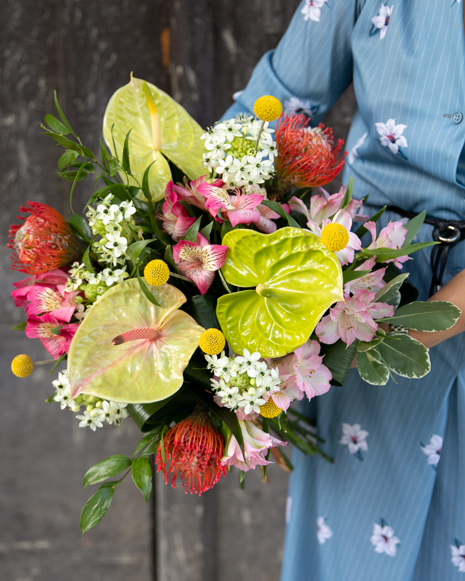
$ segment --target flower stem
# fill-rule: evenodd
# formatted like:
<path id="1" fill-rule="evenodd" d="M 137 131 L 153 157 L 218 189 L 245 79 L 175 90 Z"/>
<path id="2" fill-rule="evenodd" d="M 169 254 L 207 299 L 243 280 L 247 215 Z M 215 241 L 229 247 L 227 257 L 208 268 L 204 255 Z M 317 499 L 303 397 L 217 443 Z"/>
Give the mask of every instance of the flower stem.
<path id="1" fill-rule="evenodd" d="M 259 141 L 264 127 L 265 121 L 263 120 L 261 120 L 260 128 L 259 129 L 257 138 L 255 146 L 255 155 L 258 151 Z"/>

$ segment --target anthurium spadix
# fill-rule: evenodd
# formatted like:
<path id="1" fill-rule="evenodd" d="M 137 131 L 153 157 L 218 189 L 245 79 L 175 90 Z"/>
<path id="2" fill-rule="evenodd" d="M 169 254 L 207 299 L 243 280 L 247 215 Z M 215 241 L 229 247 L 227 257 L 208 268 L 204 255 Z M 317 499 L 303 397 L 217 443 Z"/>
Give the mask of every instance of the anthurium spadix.
<path id="1" fill-rule="evenodd" d="M 116 91 L 107 105 L 103 123 L 103 133 L 106 143 L 114 155 L 114 145 L 121 160 L 127 133 L 131 130 L 129 141 L 129 156 L 131 171 L 141 185 L 145 170 L 153 163 L 149 173 L 149 186 L 153 202 L 164 198 L 166 185 L 173 177 L 166 157 L 178 166 L 192 181 L 206 173 L 203 163 L 202 154 L 204 143 L 200 138 L 204 131 L 186 111 L 168 95 L 153 85 L 131 76 L 130 82 Z M 131 185 L 138 185 L 134 179 L 130 178 Z M 144 200 L 143 194 L 138 195 Z"/>
<path id="2" fill-rule="evenodd" d="M 183 372 L 199 343 L 199 338 L 204 329 L 197 324 L 193 318 L 178 308 L 187 300 L 183 293 L 169 284 L 148 288 L 160 306 L 152 304 L 142 292 L 137 279 L 129 279 L 109 289 L 91 309 L 74 336 L 68 356 L 68 373 L 72 397 L 84 393 L 119 402 L 134 403 L 146 403 L 163 400 L 178 390 L 183 382 Z"/>
<path id="3" fill-rule="evenodd" d="M 341 266 L 335 254 L 324 247 L 318 237 L 308 231 L 287 226 L 271 234 L 263 234 L 250 230 L 240 229 L 231 231 L 224 236 L 222 243 L 229 247 L 225 263 L 221 270 L 227 282 L 235 286 L 250 289 L 222 296 L 218 301 L 217 316 L 223 332 L 234 351 L 241 354 L 246 347 L 250 352 L 257 351 L 264 357 L 279 357 L 291 352 L 306 342 L 325 311 L 334 303 L 343 299 L 343 283 Z"/>

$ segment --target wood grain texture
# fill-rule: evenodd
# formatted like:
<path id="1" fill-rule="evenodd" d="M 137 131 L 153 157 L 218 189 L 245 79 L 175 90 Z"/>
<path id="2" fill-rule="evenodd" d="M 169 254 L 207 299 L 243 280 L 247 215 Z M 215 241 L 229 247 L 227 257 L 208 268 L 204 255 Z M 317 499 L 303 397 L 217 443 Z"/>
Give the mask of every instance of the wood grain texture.
<path id="1" fill-rule="evenodd" d="M 200 499 L 163 484 L 159 474 L 155 478 L 157 493 L 155 512 L 146 506 L 140 494 L 129 481 L 119 488 L 105 520 L 81 539 L 78 524 L 80 509 L 92 492 L 81 488 L 81 479 L 87 467 L 113 453 L 131 453 L 139 436 L 130 420 L 120 428 L 107 427 L 95 433 L 80 429 L 72 415 L 42 401 L 51 393 L 50 379 L 42 367 L 30 381 L 14 379 L 9 373 L 10 358 L 22 351 L 41 359 L 46 357 L 40 343 L 10 332 L 8 327 L 24 319 L 20 309 L 15 309 L 9 296 L 13 281 L 23 277 L 10 271 L 9 250 L 5 248 L 9 223 L 13 222 L 19 205 L 28 199 L 48 203 L 69 217 L 69 183 L 56 176 L 56 163 L 61 151 L 50 138 L 42 136 L 39 124 L 47 113 L 53 113 L 53 90 L 57 91 L 62 107 L 86 146 L 97 151 L 104 109 L 112 93 L 128 82 L 130 73 L 150 81 L 176 98 L 204 126 L 212 124 L 232 103 L 232 94 L 245 86 L 259 57 L 278 43 L 300 1 L 294 0 L 115 0 L 111 3 L 91 0 L 1 0 L 0 7 L 0 163 L 2 211 L 0 215 L 1 316 L 4 325 L 0 329 L 2 376 L 0 390 L 0 415 L 1 465 L 8 468 L 0 471 L 0 521 L 9 525 L 0 530 L 0 578 L 15 581 L 76 581 L 83 578 L 113 581 L 130 578 L 140 581 L 235 581 L 239 580 L 278 581 L 282 553 L 285 502 L 288 477 L 275 466 L 270 469 L 270 483 L 262 484 L 259 470 L 247 475 L 245 490 L 240 490 L 236 471 Z M 336 138 L 346 136 L 354 105 L 354 94 L 349 90 L 325 120 L 334 127 Z M 92 190 L 91 180 L 78 184 L 75 197 L 76 211 L 82 208 Z M 154 549 L 153 521 L 157 531 Z"/>

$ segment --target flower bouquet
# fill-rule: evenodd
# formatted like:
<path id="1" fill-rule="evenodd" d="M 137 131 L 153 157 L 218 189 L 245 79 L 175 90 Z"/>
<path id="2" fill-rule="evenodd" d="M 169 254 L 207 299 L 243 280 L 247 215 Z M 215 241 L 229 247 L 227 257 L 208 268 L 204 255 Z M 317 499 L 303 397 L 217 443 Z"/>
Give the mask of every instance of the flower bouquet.
<path id="1" fill-rule="evenodd" d="M 220 122 L 205 131 L 173 99 L 153 85 L 134 78 L 111 97 L 105 113 L 99 158 L 83 145 L 54 98 L 59 117 L 45 116 L 44 132 L 65 149 L 58 161 L 59 176 L 72 182 L 70 200 L 72 216 L 67 220 L 47 205 L 28 201 L 22 223 L 11 228 L 10 239 L 15 269 L 30 276 L 14 284 L 14 305 L 24 309 L 26 321 L 14 328 L 40 340 L 52 358 L 52 372 L 65 359 L 68 365 L 53 382 L 54 392 L 47 400 L 75 413 L 81 427 L 93 430 L 131 417 L 144 434 L 132 457 L 116 454 L 87 470 L 83 485 L 101 484 L 82 510 L 80 525 L 84 533 L 103 518 L 122 479 L 129 473 L 147 501 L 152 485 L 152 461 L 168 482 L 200 495 L 213 486 L 234 467 L 239 470 L 241 486 L 246 472 L 259 466 L 265 476 L 272 460 L 288 471 L 293 467 L 282 448 L 289 442 L 304 453 L 325 455 L 316 428 L 291 402 L 323 395 L 334 385 L 343 385 L 354 356 L 360 376 L 370 384 L 385 385 L 392 374 L 419 378 L 431 369 L 427 349 L 399 328 L 433 331 L 451 328 L 461 311 L 446 302 L 416 302 L 417 293 L 400 269 L 410 254 L 431 243 L 412 244 L 424 220 L 424 213 L 407 222 L 391 222 L 378 233 L 376 223 L 385 208 L 370 218 L 361 214 L 363 201 L 352 198 L 352 183 L 331 195 L 319 187 L 329 183 L 344 167 L 343 141 L 334 144 L 330 128 L 312 128 L 304 115 L 283 116 L 280 101 L 268 95 L 256 100 L 254 114 Z M 80 181 L 93 177 L 96 189 L 81 214 L 73 211 L 73 194 Z M 13 374 L 26 378 L 35 364 L 23 353 L 12 361 Z M 364 247 L 362 237 L 366 234 L 372 237 Z M 277 119 L 276 132 L 268 124 Z"/>

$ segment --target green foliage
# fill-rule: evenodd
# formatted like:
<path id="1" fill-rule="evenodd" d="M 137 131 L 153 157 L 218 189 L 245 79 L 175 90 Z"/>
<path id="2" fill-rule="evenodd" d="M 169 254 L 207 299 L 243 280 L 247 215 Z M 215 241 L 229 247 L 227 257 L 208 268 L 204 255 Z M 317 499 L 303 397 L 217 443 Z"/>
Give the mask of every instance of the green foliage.
<path id="1" fill-rule="evenodd" d="M 93 466 L 85 473 L 83 480 L 83 485 L 85 489 L 88 485 L 90 485 L 99 483 L 107 479 L 118 475 L 128 469 L 131 465 L 131 460 L 129 457 L 122 455 L 113 455 Z"/>
<path id="2" fill-rule="evenodd" d="M 430 361 L 428 351 L 423 344 L 405 334 L 388 333 L 385 339 L 376 349 L 379 353 L 387 366 L 395 373 L 403 377 L 412 378 L 420 378 L 426 375 L 430 370 Z M 367 353 L 371 354 L 376 350 L 372 350 Z"/>
<path id="3" fill-rule="evenodd" d="M 134 483 L 141 492 L 147 504 L 150 493 L 152 489 L 152 468 L 149 459 L 146 457 L 133 458 L 133 461 L 131 471 L 132 478 Z"/>
<path id="4" fill-rule="evenodd" d="M 426 302 L 418 301 L 399 308 L 395 312 L 393 316 L 382 319 L 380 322 L 387 322 L 410 329 L 425 332 L 434 332 L 447 330 L 454 326 L 461 315 L 461 310 L 451 303 L 443 301 L 428 301 Z"/>
<path id="5" fill-rule="evenodd" d="M 80 527 L 83 534 L 88 530 L 96 526 L 104 517 L 111 503 L 115 491 L 121 483 L 121 480 L 117 481 L 112 481 L 102 484 L 98 490 L 86 503 L 81 513 L 80 520 Z"/>
<path id="6" fill-rule="evenodd" d="M 375 347 L 367 351 L 359 351 L 356 356 L 357 368 L 361 378 L 368 383 L 372 385 L 385 385 L 389 379 L 389 369 L 382 359 L 379 352 Z"/>

